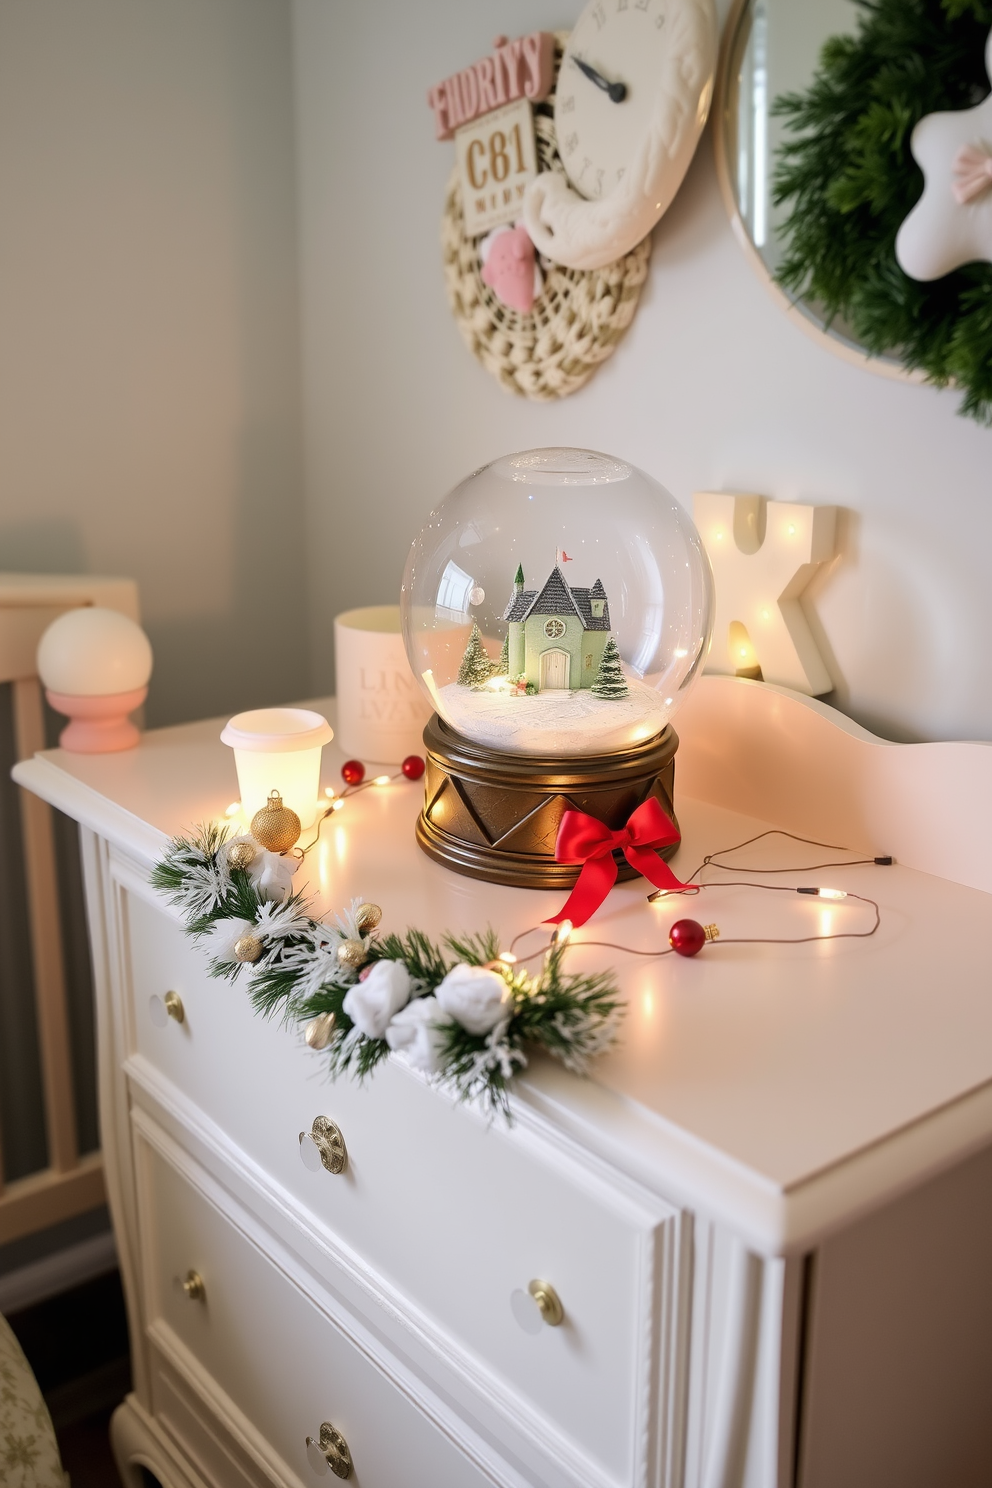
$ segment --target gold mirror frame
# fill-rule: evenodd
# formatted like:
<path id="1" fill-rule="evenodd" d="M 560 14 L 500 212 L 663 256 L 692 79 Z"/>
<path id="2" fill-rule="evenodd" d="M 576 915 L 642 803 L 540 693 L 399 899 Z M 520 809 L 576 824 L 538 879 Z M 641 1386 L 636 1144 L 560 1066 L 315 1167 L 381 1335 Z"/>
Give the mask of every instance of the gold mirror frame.
<path id="1" fill-rule="evenodd" d="M 722 197 L 736 238 L 746 258 L 777 304 L 804 333 L 818 344 L 849 363 L 891 380 L 919 384 L 927 381 L 920 370 L 910 370 L 894 359 L 869 355 L 859 343 L 836 330 L 829 330 L 818 320 L 814 311 L 801 300 L 793 300 L 775 280 L 751 238 L 741 215 L 734 186 L 731 162 L 736 156 L 737 130 L 737 113 L 731 108 L 733 80 L 741 74 L 741 60 L 748 37 L 748 14 L 755 0 L 735 0 L 723 31 L 713 113 L 713 137 L 717 171 Z"/>

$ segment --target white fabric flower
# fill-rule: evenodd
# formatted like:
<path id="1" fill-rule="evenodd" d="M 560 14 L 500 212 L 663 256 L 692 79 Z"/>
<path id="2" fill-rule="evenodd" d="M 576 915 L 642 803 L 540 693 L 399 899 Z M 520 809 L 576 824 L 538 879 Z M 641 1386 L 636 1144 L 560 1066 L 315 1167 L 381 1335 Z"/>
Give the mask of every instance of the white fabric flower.
<path id="1" fill-rule="evenodd" d="M 292 893 L 292 878 L 300 864 L 300 858 L 293 854 L 282 855 L 264 849 L 250 833 L 240 833 L 226 841 L 217 866 L 223 865 L 225 874 L 229 876 L 229 858 L 233 849 L 243 843 L 249 843 L 255 850 L 255 856 L 246 871 L 262 898 L 274 902 L 282 902 Z"/>
<path id="2" fill-rule="evenodd" d="M 260 895 L 268 901 L 282 903 L 292 892 L 292 878 L 299 866 L 299 858 L 290 855 L 285 856 L 265 850 L 260 850 L 248 871 Z"/>
<path id="3" fill-rule="evenodd" d="M 428 1074 L 437 1074 L 442 1066 L 441 1055 L 444 1017 L 436 997 L 415 997 L 394 1016 L 385 1031 L 385 1038 L 391 1049 L 401 1054 L 413 1068 Z"/>
<path id="4" fill-rule="evenodd" d="M 207 953 L 211 958 L 224 962 L 236 963 L 238 958 L 233 947 L 245 936 L 256 934 L 256 927 L 253 922 L 244 919 L 224 918 L 214 922 L 204 936 L 203 941 Z"/>
<path id="5" fill-rule="evenodd" d="M 469 1033 L 480 1035 L 490 1032 L 510 1011 L 511 995 L 505 979 L 492 969 L 460 963 L 451 970 L 436 989 L 436 997 L 440 1007 Z"/>
<path id="6" fill-rule="evenodd" d="M 381 1039 L 385 1036 L 391 1019 L 409 1001 L 412 990 L 411 978 L 405 965 L 398 961 L 380 960 L 373 964 L 367 977 L 350 988 L 343 1001 L 343 1009 L 358 1029 L 369 1038 Z"/>

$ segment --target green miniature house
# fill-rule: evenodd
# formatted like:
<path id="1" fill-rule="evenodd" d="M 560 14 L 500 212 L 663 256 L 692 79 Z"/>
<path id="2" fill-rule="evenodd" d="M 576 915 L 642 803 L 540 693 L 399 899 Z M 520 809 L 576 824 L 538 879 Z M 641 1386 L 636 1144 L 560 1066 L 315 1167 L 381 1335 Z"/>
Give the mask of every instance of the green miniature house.
<path id="1" fill-rule="evenodd" d="M 525 678 L 537 691 L 588 688 L 594 684 L 610 630 L 609 601 L 598 578 L 591 588 L 569 587 L 557 563 L 541 590 L 525 590 L 522 566 L 518 566 L 514 581 L 514 592 L 503 618 L 509 622 L 508 651 L 509 676 Z"/>

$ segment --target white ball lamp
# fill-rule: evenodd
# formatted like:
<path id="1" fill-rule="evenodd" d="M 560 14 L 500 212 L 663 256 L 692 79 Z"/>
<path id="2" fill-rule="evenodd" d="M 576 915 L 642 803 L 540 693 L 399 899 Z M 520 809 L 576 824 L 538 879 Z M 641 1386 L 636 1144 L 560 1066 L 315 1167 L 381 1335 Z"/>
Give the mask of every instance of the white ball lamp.
<path id="1" fill-rule="evenodd" d="M 302 829 L 312 826 L 317 817 L 321 748 L 333 738 L 333 731 L 324 716 L 311 710 L 299 708 L 271 708 L 246 711 L 234 716 L 221 732 L 220 739 L 234 749 L 242 811 L 249 821 L 267 804 L 273 790 L 281 797 L 283 805 L 297 814 Z"/>
<path id="2" fill-rule="evenodd" d="M 91 753 L 117 752 L 137 746 L 141 735 L 129 715 L 144 702 L 153 662 L 151 646 L 139 624 L 117 610 L 89 605 L 68 611 L 54 620 L 42 635 L 37 652 L 37 669 L 51 706 L 70 720 L 60 735 L 60 747 L 72 752 Z"/>

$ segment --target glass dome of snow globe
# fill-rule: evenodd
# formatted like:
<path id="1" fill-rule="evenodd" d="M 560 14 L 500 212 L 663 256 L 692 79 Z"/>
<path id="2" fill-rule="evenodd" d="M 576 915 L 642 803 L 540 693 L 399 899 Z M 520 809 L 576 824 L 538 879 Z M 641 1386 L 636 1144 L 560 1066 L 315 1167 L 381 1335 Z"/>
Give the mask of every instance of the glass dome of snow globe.
<path id="1" fill-rule="evenodd" d="M 662 734 L 703 666 L 712 625 L 712 576 L 695 524 L 667 490 L 645 472 L 614 456 L 578 449 L 549 447 L 501 457 L 463 480 L 432 513 L 410 550 L 400 595 L 404 638 L 413 672 L 440 719 L 464 739 L 500 753 L 548 760 L 607 755 L 644 745 Z"/>

